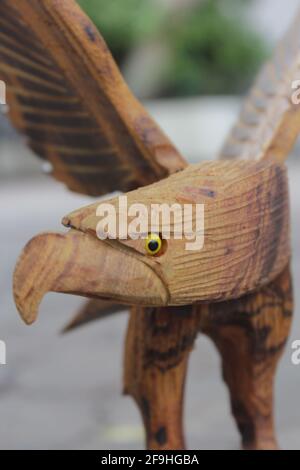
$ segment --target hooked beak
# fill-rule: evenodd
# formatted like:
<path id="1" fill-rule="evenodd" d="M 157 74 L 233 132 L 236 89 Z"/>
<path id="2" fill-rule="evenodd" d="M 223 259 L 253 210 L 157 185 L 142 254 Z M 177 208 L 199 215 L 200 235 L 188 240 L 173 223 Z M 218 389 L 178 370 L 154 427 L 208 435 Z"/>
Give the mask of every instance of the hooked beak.
<path id="1" fill-rule="evenodd" d="M 153 268 L 143 262 L 140 258 L 125 250 L 120 250 L 104 241 L 100 241 L 92 235 L 71 229 L 67 234 L 47 233 L 39 235 L 31 240 L 25 248 L 17 264 L 14 275 L 14 294 L 16 305 L 23 319 L 29 325 L 36 320 L 40 304 L 46 293 L 51 292 L 74 294 L 86 297 L 108 299 L 131 305 L 138 304 L 148 306 L 165 306 L 168 301 L 168 291 L 163 282 Z"/>

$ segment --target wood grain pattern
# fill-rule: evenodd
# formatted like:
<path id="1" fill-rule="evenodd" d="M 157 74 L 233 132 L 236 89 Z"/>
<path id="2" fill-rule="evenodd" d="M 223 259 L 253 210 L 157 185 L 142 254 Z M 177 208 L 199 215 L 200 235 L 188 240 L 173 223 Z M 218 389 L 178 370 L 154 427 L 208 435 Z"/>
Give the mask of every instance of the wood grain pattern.
<path id="1" fill-rule="evenodd" d="M 130 304 L 134 298 L 134 303 L 141 305 L 167 305 L 168 293 L 165 285 L 161 278 L 148 266 L 137 257 L 131 256 L 129 252 L 121 251 L 89 235 L 78 231 L 72 230 L 65 234 L 49 233 L 40 234 L 29 242 L 25 248 L 17 264 L 14 276 L 13 290 L 16 305 L 24 321 L 28 324 L 32 323 L 36 320 L 41 301 L 48 292 L 53 292 L 84 296 L 90 298 L 113 300 L 115 303 Z"/>
<path id="2" fill-rule="evenodd" d="M 6 82 L 8 90 L 9 115 L 16 128 L 24 134 L 31 148 L 40 156 L 52 163 L 54 176 L 75 191 L 95 196 L 118 190 L 125 191 L 154 182 L 185 166 L 183 158 L 137 100 L 133 96 L 124 82 L 105 43 L 96 28 L 73 0 L 17 0 L 13 2 L 2 0 L 0 4 L 0 78 Z"/>
<path id="3" fill-rule="evenodd" d="M 132 310 L 126 339 L 124 384 L 126 394 L 130 394 L 135 400 L 140 410 L 145 425 L 147 447 L 154 450 L 173 449 L 183 449 L 185 445 L 183 425 L 184 392 L 188 359 L 199 331 L 210 337 L 215 344 L 222 357 L 223 377 L 229 389 L 232 412 L 241 435 L 243 448 L 250 450 L 269 450 L 278 448 L 274 424 L 274 376 L 288 337 L 292 320 L 293 302 L 292 286 L 289 265 L 272 283 L 257 292 L 246 295 L 239 299 L 229 301 L 182 307 L 145 309 L 136 306 Z"/>
<path id="4" fill-rule="evenodd" d="M 292 88 L 293 81 L 300 79 L 300 11 L 286 35 L 276 49 L 273 57 L 263 68 L 243 105 L 239 119 L 225 143 L 220 155 L 224 159 L 232 158 L 253 159 L 272 158 L 278 161 L 285 161 L 300 132 L 300 105 L 292 103 L 292 95 L 296 92 Z"/>
<path id="5" fill-rule="evenodd" d="M 158 233 L 170 228 L 171 239 L 167 241 L 167 248 L 161 256 L 153 258 L 145 255 L 144 240 L 118 240 L 122 245 L 143 256 L 145 262 L 155 270 L 159 269 L 170 293 L 169 303 L 173 305 L 180 304 L 184 305 L 202 301 L 212 301 L 236 298 L 269 282 L 281 272 L 287 264 L 290 256 L 289 213 L 288 190 L 286 172 L 283 166 L 267 162 L 222 161 L 224 162 L 208 162 L 190 166 L 185 170 L 165 180 L 127 194 L 128 206 L 135 203 L 143 203 L 147 208 L 150 215 L 151 204 L 204 204 L 205 214 L 204 246 L 202 250 L 192 251 L 186 250 L 186 239 L 178 240 L 174 238 L 177 228 L 172 219 L 169 227 L 164 223 L 157 227 Z M 95 236 L 100 217 L 96 216 L 97 203 L 70 214 L 64 220 L 65 225 Z M 118 198 L 109 201 L 119 215 L 119 205 Z"/>
<path id="6" fill-rule="evenodd" d="M 177 450 L 184 449 L 185 445 L 183 433 L 183 400 L 188 358 L 192 348 L 197 334 L 199 321 L 197 313 L 191 307 L 148 309 L 143 309 L 135 306 L 132 310 L 128 328 L 125 352 L 124 392 L 131 395 L 135 400 L 140 410 L 146 430 L 146 444 L 148 449 L 155 450 L 173 449 Z"/>
<path id="7" fill-rule="evenodd" d="M 127 198 L 129 207 L 134 203 L 144 204 L 149 210 L 154 203 L 171 205 L 176 202 L 205 205 L 204 248 L 189 252 L 186 248 L 187 239 L 176 239 L 177 227 L 170 217 L 170 236 L 160 256 L 150 256 L 145 247 L 145 241 L 141 239 L 98 240 L 97 235 L 97 225 L 100 219 L 96 214 L 98 204 L 86 207 L 66 217 L 63 222 L 72 229 L 66 234 L 43 234 L 36 237 L 28 244 L 20 258 L 14 274 L 14 292 L 17 306 L 24 320 L 29 323 L 35 320 L 42 297 L 49 291 L 70 293 L 109 300 L 130 305 L 163 306 L 188 305 L 205 301 L 212 302 L 238 298 L 271 282 L 288 264 L 290 257 L 290 232 L 287 181 L 285 168 L 272 162 L 229 161 L 204 163 L 190 167 L 163 181 L 129 193 Z M 119 202 L 116 198 L 110 201 L 118 214 Z M 158 226 L 156 231 L 161 232 L 167 227 Z"/>
<path id="8" fill-rule="evenodd" d="M 287 175 L 282 163 L 300 130 L 300 111 L 290 101 L 291 81 L 300 78 L 299 32 L 300 16 L 278 49 L 273 60 L 264 69 L 244 106 L 240 120 L 223 148 L 222 157 L 234 160 L 206 163 L 192 166 L 157 183 L 151 184 L 185 168 L 186 163 L 126 87 L 101 36 L 72 0 L 17 0 L 13 3 L 3 0 L 0 4 L 0 77 L 8 83 L 10 113 L 13 123 L 28 139 L 31 146 L 38 154 L 52 163 L 55 176 L 66 183 L 70 189 L 93 195 L 99 195 L 117 189 L 128 191 L 139 186 L 148 186 L 128 193 L 128 204 L 142 203 L 149 208 L 151 204 L 205 204 L 205 242 L 203 250 L 190 252 L 185 249 L 186 240 L 175 239 L 176 225 L 170 223 L 171 235 L 159 257 L 148 257 L 142 240 L 99 241 L 96 237 L 98 203 L 75 211 L 64 219 L 64 224 L 71 229 L 67 234 L 42 234 L 31 240 L 21 256 L 14 275 L 14 293 L 17 307 L 27 324 L 34 321 L 43 296 L 49 291 L 82 295 L 93 299 L 66 328 L 70 329 L 106 314 L 107 305 L 114 312 L 122 304 L 132 305 L 126 343 L 124 389 L 137 401 L 145 425 L 148 449 L 184 449 L 183 416 L 183 397 L 188 358 L 199 330 L 212 338 L 222 357 L 224 378 L 229 388 L 233 413 L 242 436 L 243 447 L 249 449 L 269 449 L 277 447 L 273 419 L 273 381 L 276 368 L 289 332 L 292 313 L 292 293 L 288 265 L 290 257 L 290 230 Z M 159 224 L 157 231 L 162 232 L 165 227 Z M 111 199 L 111 203 L 117 207 L 117 199 Z M 250 161 L 233 161 L 237 158 Z"/>
<path id="9" fill-rule="evenodd" d="M 276 449 L 278 446 L 274 428 L 274 378 L 279 360 L 281 356 L 289 334 L 292 319 L 293 303 L 292 285 L 289 267 L 275 280 L 257 293 L 245 296 L 241 299 L 223 303 L 199 307 L 200 323 L 200 329 L 211 338 L 216 345 L 221 355 L 223 364 L 223 376 L 230 393 L 232 412 L 242 437 L 242 444 L 245 449 Z"/>

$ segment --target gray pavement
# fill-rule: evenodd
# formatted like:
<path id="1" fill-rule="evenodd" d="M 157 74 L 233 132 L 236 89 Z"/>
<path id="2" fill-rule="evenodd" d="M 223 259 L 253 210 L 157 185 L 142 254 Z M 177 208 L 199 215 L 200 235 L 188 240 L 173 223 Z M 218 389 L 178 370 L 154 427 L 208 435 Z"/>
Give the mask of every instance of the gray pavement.
<path id="1" fill-rule="evenodd" d="M 43 177 L 20 182 L 0 181 L 0 214 L 1 220 L 0 243 L 0 339 L 5 340 L 7 345 L 7 366 L 0 366 L 0 449 L 137 449 L 143 447 L 143 433 L 139 415 L 131 399 L 121 396 L 122 384 L 122 351 L 127 315 L 123 314 L 94 324 L 67 336 L 59 336 L 59 331 L 82 301 L 78 298 L 51 294 L 44 301 L 39 321 L 31 328 L 23 325 L 16 312 L 11 293 L 11 279 L 15 261 L 25 243 L 39 231 L 60 228 L 60 218 L 66 213 L 88 202 L 87 198 L 70 194 L 54 181 Z M 207 338 L 200 336 L 191 358 L 188 381 L 185 418 L 188 447 L 195 449 L 239 449 L 239 438 L 230 414 L 227 392 L 220 378 L 219 357 Z M 300 388 L 300 366 L 291 365 L 291 341 L 300 338 L 300 314 L 298 285 L 300 278 L 300 248 L 298 236 L 300 229 L 300 166 L 292 163 L 290 171 L 293 225 L 294 270 L 296 302 L 294 326 L 284 358 L 281 363 L 276 385 L 277 412 L 276 417 L 279 440 L 284 449 L 300 449 L 300 409 L 298 403 Z"/>

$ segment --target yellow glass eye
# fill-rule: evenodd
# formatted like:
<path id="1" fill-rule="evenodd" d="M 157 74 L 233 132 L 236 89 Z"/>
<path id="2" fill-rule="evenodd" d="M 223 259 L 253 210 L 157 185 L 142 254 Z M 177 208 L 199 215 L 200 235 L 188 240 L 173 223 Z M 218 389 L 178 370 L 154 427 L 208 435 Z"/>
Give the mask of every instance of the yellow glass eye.
<path id="1" fill-rule="evenodd" d="M 153 233 L 149 233 L 145 241 L 145 247 L 148 254 L 153 255 L 151 256 L 155 255 L 161 250 L 162 246 L 162 241 L 161 237 L 157 234 Z"/>

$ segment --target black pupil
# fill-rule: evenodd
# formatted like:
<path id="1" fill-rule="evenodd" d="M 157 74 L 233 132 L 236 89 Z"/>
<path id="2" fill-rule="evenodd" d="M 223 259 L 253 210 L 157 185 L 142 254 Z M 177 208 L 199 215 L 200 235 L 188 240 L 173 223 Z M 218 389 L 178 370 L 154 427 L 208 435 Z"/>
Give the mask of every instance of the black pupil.
<path id="1" fill-rule="evenodd" d="M 148 247 L 150 251 L 154 252 L 159 248 L 159 244 L 158 241 L 152 240 L 150 241 L 149 242 Z"/>

